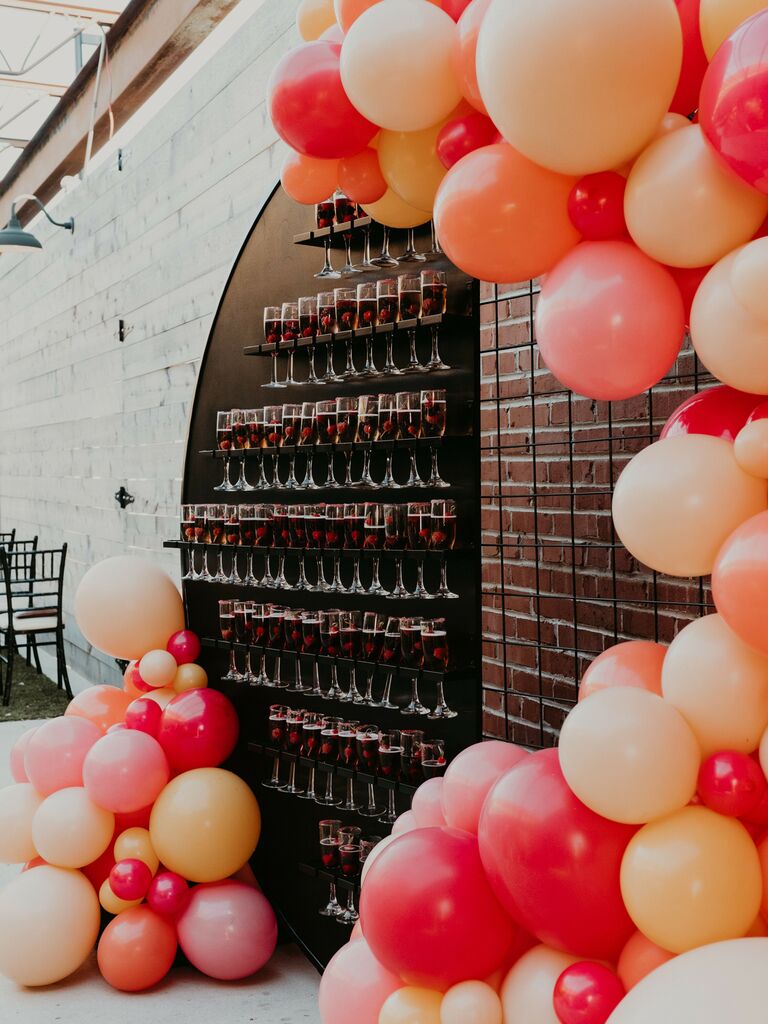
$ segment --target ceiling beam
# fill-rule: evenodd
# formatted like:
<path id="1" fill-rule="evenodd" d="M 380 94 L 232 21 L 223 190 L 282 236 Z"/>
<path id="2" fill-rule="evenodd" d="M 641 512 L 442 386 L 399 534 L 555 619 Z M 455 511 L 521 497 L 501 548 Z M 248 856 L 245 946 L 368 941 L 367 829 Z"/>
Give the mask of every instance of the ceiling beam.
<path id="1" fill-rule="evenodd" d="M 8 146 L 9 147 L 23 149 L 28 143 L 30 139 L 24 139 L 4 136 L 0 135 L 0 145 Z"/>
<path id="2" fill-rule="evenodd" d="M 112 25 L 120 15 L 120 11 L 109 7 L 104 7 L 87 3 L 67 2 L 67 0 L 0 0 L 0 7 L 14 9 L 31 11 L 48 14 L 52 13 L 69 15 L 78 19 L 95 21 L 103 25 Z"/>
<path id="3" fill-rule="evenodd" d="M 67 86 L 62 84 L 38 82 L 20 77 L 4 75 L 0 74 L 0 88 L 13 87 L 21 90 L 43 92 L 50 96 L 61 97 L 67 92 Z"/>

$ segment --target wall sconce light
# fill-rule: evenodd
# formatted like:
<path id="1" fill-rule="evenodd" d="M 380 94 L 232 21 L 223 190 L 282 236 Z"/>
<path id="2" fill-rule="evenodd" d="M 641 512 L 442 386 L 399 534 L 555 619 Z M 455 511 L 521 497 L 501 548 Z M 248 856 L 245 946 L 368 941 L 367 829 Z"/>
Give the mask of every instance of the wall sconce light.
<path id="1" fill-rule="evenodd" d="M 53 225 L 74 232 L 74 218 L 70 218 L 65 222 L 60 222 L 51 217 L 43 203 L 34 195 L 25 194 L 18 197 L 12 202 L 10 218 L 7 226 L 0 230 L 0 253 L 14 251 L 26 252 L 36 249 L 42 249 L 42 244 L 32 233 L 23 229 L 16 213 L 16 204 L 25 201 L 31 201 L 35 203 Z"/>

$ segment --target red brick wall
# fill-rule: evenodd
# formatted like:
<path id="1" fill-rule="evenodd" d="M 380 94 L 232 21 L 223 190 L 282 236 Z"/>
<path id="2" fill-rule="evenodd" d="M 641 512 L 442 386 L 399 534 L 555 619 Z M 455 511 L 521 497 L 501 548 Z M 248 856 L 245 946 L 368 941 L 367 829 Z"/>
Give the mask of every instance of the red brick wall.
<path id="1" fill-rule="evenodd" d="M 637 564 L 615 540 L 610 511 L 612 486 L 630 457 L 656 437 L 671 411 L 700 385 L 709 382 L 687 345 L 672 372 L 652 393 L 611 404 L 570 395 L 543 366 L 530 340 L 538 286 L 529 282 L 497 288 L 484 284 L 481 295 L 482 401 L 483 671 L 486 734 L 534 746 L 553 745 L 563 719 L 576 697 L 578 679 L 594 656 L 618 640 L 638 638 L 669 642 L 683 624 L 700 613 L 709 594 L 697 581 L 683 581 L 657 576 Z"/>

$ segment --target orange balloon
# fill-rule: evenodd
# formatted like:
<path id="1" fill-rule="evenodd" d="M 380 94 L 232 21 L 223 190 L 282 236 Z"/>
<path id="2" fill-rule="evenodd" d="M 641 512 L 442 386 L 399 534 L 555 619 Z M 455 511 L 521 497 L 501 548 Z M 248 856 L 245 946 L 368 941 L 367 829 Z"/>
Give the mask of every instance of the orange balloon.
<path id="1" fill-rule="evenodd" d="M 768 837 L 760 842 L 757 848 L 760 862 L 763 880 L 763 893 L 761 905 L 761 913 L 768 918 Z"/>
<path id="2" fill-rule="evenodd" d="M 133 681 L 135 671 L 138 665 L 138 661 L 134 660 L 129 663 L 126 669 L 123 678 L 123 690 L 130 695 L 132 699 L 136 699 L 145 696 L 145 691 L 140 690 Z"/>
<path id="3" fill-rule="evenodd" d="M 643 689 L 661 696 L 661 672 L 666 650 L 665 646 L 649 641 L 635 640 L 617 644 L 603 652 L 592 662 L 584 674 L 579 689 L 579 701 L 596 692 L 611 687 L 634 687 Z"/>
<path id="4" fill-rule="evenodd" d="M 158 983 L 168 973 L 175 959 L 177 948 L 176 930 L 172 924 L 146 906 L 138 906 L 125 911 L 113 920 L 104 931 L 98 945 L 97 958 L 100 971 L 107 982 L 116 989 L 128 992 L 142 991 Z"/>
<path id="5" fill-rule="evenodd" d="M 358 17 L 381 0 L 334 0 L 334 7 L 337 21 L 345 34 Z M 428 0 L 438 7 L 442 7 L 442 0 Z"/>
<path id="6" fill-rule="evenodd" d="M 337 186 L 339 161 L 309 157 L 292 151 L 286 157 L 281 172 L 281 183 L 286 193 L 297 202 L 307 205 L 318 203 L 332 196 Z"/>
<path id="7" fill-rule="evenodd" d="M 136 698 L 131 693 L 108 685 L 97 685 L 89 688 L 76 695 L 67 707 L 65 714 L 82 717 L 94 723 L 105 732 L 113 725 L 123 722 L 127 707 Z"/>
<path id="8" fill-rule="evenodd" d="M 333 0 L 301 0 L 296 17 L 298 31 L 303 40 L 308 41 L 316 40 L 327 30 L 336 24 Z"/>
<path id="9" fill-rule="evenodd" d="M 454 60 L 456 75 L 464 97 L 475 109 L 488 116 L 488 112 L 481 95 L 477 77 L 476 57 L 478 38 L 483 19 L 490 5 L 491 0 L 472 0 L 459 19 L 457 29 L 457 44 L 455 50 Z"/>
<path id="10" fill-rule="evenodd" d="M 745 644 L 764 655 L 768 655 L 768 632 L 766 628 L 768 609 L 768 512 L 762 512 L 740 525 L 724 543 L 717 556 L 712 575 L 712 587 L 715 604 L 723 619 Z"/>
<path id="11" fill-rule="evenodd" d="M 173 690 L 177 693 L 181 693 L 193 689 L 199 689 L 207 687 L 208 683 L 208 676 L 205 670 L 200 665 L 193 663 L 182 665 L 178 667 L 173 683 Z"/>
<path id="12" fill-rule="evenodd" d="M 627 942 L 620 955 L 617 967 L 617 973 L 627 992 L 654 970 L 675 957 L 675 954 L 669 952 L 656 945 L 638 930 Z"/>
<path id="13" fill-rule="evenodd" d="M 367 204 L 376 202 L 383 197 L 388 187 L 380 166 L 377 150 L 369 145 L 357 154 L 339 161 L 338 170 L 338 183 L 340 188 L 348 197 L 361 204 Z"/>
<path id="14" fill-rule="evenodd" d="M 434 210 L 434 218 L 440 243 L 451 260 L 469 275 L 487 281 L 501 283 L 523 281 L 546 273 L 579 242 L 580 237 L 570 220 L 567 210 L 568 197 L 577 180 L 536 166 L 507 144 L 495 144 L 470 153 L 448 171 L 437 193 Z"/>

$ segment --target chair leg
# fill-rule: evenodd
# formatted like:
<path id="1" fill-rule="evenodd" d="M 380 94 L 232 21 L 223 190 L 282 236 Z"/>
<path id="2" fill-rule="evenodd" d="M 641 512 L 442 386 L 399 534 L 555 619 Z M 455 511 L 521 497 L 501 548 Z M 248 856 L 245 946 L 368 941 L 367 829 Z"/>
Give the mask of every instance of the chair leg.
<path id="1" fill-rule="evenodd" d="M 57 641 L 56 645 L 57 657 L 57 674 L 59 675 L 60 681 L 63 680 L 65 690 L 68 697 L 72 700 L 73 696 L 71 688 L 66 664 L 64 642 L 63 634 L 57 631 Z"/>
<path id="2" fill-rule="evenodd" d="M 13 645 L 9 645 L 5 685 L 3 696 L 3 705 L 8 706 L 10 702 L 12 684 L 15 652 Z"/>
<path id="3" fill-rule="evenodd" d="M 36 639 L 35 635 L 30 635 L 30 641 L 36 670 L 38 674 L 42 674 L 42 671 Z"/>

